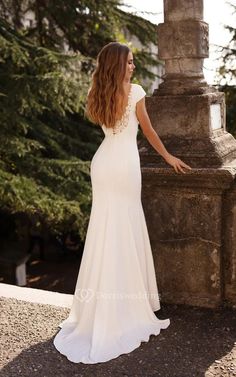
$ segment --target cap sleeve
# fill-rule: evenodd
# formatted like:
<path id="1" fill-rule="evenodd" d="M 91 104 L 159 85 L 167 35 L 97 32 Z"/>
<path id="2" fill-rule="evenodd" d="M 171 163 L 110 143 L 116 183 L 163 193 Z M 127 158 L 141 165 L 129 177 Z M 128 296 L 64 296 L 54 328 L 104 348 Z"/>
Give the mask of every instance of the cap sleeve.
<path id="1" fill-rule="evenodd" d="M 136 85 L 136 92 L 135 101 L 136 103 L 144 97 L 145 97 L 146 93 L 142 86 L 140 85 Z"/>

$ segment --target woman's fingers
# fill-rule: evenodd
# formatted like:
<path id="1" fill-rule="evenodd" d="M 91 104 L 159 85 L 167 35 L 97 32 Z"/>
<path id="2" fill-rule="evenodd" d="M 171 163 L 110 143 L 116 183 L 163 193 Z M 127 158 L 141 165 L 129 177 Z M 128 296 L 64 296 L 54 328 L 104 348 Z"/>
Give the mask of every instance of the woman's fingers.
<path id="1" fill-rule="evenodd" d="M 179 165 L 177 165 L 177 170 L 178 170 L 185 174 L 185 171 L 181 167 L 180 163 Z M 177 172 L 178 172 L 178 171 Z"/>
<path id="2" fill-rule="evenodd" d="M 188 169 L 191 170 L 193 169 L 188 165 L 182 161 L 182 165 Z"/>
<path id="3" fill-rule="evenodd" d="M 192 168 L 181 160 L 179 160 L 176 165 L 176 168 L 178 168 L 174 170 L 178 172 L 178 170 L 185 174 L 186 173 L 182 167 L 185 167 L 187 169 L 192 170 Z"/>
<path id="4" fill-rule="evenodd" d="M 192 170 L 192 168 L 180 159 L 174 156 L 170 155 L 170 156 L 171 157 L 166 160 L 174 169 L 177 174 L 179 172 L 186 173 L 183 168 L 185 168 L 191 170 Z"/>

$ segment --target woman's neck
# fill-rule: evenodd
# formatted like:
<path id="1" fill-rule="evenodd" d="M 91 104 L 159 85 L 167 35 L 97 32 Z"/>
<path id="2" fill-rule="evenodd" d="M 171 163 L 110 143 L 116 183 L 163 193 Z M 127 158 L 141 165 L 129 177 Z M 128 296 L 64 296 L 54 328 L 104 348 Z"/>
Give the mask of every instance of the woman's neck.
<path id="1" fill-rule="evenodd" d="M 130 80 L 128 79 L 129 80 L 125 80 L 123 81 L 123 85 L 124 89 L 126 89 L 130 88 L 131 84 Z"/>

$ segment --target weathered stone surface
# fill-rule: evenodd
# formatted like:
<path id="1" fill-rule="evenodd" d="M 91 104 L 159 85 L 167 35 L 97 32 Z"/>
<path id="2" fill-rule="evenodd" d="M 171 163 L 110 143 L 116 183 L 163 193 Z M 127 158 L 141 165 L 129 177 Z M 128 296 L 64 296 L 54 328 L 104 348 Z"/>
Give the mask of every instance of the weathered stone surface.
<path id="1" fill-rule="evenodd" d="M 202 71 L 203 67 L 203 59 L 199 58 L 196 62 L 196 58 L 180 58 L 182 59 L 176 58 L 178 59 L 172 59 L 166 60 L 165 65 L 165 70 L 168 74 L 168 78 L 174 80 L 174 79 L 178 80 L 178 78 L 182 78 L 184 75 L 186 80 L 190 77 L 192 77 L 196 79 L 203 80 L 205 81 Z"/>
<path id="2" fill-rule="evenodd" d="M 164 0 L 164 17 L 165 21 L 177 21 L 185 19 L 192 19 L 201 20 L 203 17 L 203 3 L 202 1 L 194 0 Z"/>
<path id="3" fill-rule="evenodd" d="M 168 151 L 175 156 L 180 158 L 187 163 L 193 168 L 201 168 L 203 169 L 217 167 L 222 167 L 222 161 L 225 161 L 226 165 L 233 163 L 236 156 L 235 149 L 230 150 L 232 146 L 231 139 L 232 135 L 223 134 L 213 140 L 215 141 L 203 139 L 171 138 L 162 137 L 162 141 L 165 145 Z M 140 152 L 142 165 L 153 167 L 155 166 L 162 167 L 167 167 L 168 165 L 159 154 L 157 154 L 153 148 L 150 152 L 150 146 L 148 142 L 144 140 L 140 145 Z M 215 154 L 215 145 L 219 153 Z M 229 149 L 226 149 L 228 145 Z"/>
<path id="4" fill-rule="evenodd" d="M 158 32 L 159 38 L 158 40 L 159 58 L 165 60 L 169 59 L 188 58 L 203 58 L 208 57 L 208 52 L 209 48 L 208 41 L 208 24 L 202 21 L 188 20 L 182 20 L 180 21 L 171 22 L 167 22 L 158 25 Z"/>
<path id="5" fill-rule="evenodd" d="M 219 104 L 221 108 L 221 124 L 222 130 L 226 131 L 225 124 L 225 110 L 224 93 L 217 92 L 203 95 L 165 96 L 157 96 L 147 97 L 146 101 L 146 105 L 152 124 L 152 125 L 161 137 L 174 135 L 181 137 L 201 138 L 214 136 L 210 119 L 210 109 L 212 104 Z"/>
<path id="6" fill-rule="evenodd" d="M 236 171 L 229 171 L 223 168 L 219 170 L 211 169 L 204 169 L 192 172 L 184 176 L 180 175 L 176 176 L 171 169 L 143 168 L 143 188 L 142 199 L 152 246 L 160 294 L 164 302 L 185 304 L 212 307 L 220 305 L 224 299 L 222 269 L 222 258 L 224 250 L 221 232 L 224 224 L 222 218 L 223 193 L 232 184 Z"/>
<path id="7" fill-rule="evenodd" d="M 165 73 L 163 81 L 155 95 L 178 94 L 194 94 L 209 93 L 209 88 L 204 78 L 203 71 L 203 58 L 208 57 L 209 50 L 208 33 L 208 24 L 202 20 L 203 12 L 203 0 L 176 0 L 172 1 L 164 0 L 164 6 L 165 22 L 158 25 L 158 50 L 159 58 L 165 60 Z"/>
<path id="8" fill-rule="evenodd" d="M 171 153 L 182 159 L 193 167 L 199 168 L 214 167 L 219 167 L 226 163 L 229 163 L 236 158 L 236 143 L 235 139 L 230 133 L 226 132 L 225 117 L 225 107 L 224 94 L 217 92 L 203 95 L 177 96 L 154 96 L 146 98 L 146 105 L 151 121 L 153 127 L 161 138 L 167 149 Z M 140 152 L 142 164 L 146 166 L 167 166 L 162 158 L 145 139 L 140 145 Z M 214 117 L 214 109 L 211 108 L 217 105 L 219 107 L 218 111 Z"/>
<path id="9" fill-rule="evenodd" d="M 236 305 L 236 180 L 234 180 L 232 187 L 228 191 L 227 189 L 223 198 L 223 203 L 222 214 L 224 223 L 223 234 L 223 239 L 224 251 L 222 260 L 222 264 L 223 268 L 222 272 L 224 280 L 224 299 L 227 304 L 231 306 Z"/>
<path id="10" fill-rule="evenodd" d="M 224 94 L 218 92 L 206 83 L 203 73 L 203 60 L 208 54 L 208 25 L 202 21 L 203 9 L 203 0 L 164 0 L 165 23 L 158 26 L 159 44 L 159 56 L 165 60 L 165 70 L 164 81 L 154 92 L 153 96 L 146 99 L 147 109 L 153 126 L 168 151 L 192 167 L 186 174 L 176 173 L 145 139 L 140 143 L 139 147 L 143 178 L 142 197 L 154 255 L 158 284 L 162 299 L 166 302 L 205 306 L 217 306 L 225 302 L 232 306 L 236 304 L 236 153 L 236 139 L 226 131 Z"/>

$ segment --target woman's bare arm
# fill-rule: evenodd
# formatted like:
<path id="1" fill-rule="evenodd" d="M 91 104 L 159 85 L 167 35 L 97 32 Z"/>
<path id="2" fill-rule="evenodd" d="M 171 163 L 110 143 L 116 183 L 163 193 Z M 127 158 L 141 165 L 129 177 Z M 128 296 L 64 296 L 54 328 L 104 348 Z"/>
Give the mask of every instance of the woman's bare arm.
<path id="1" fill-rule="evenodd" d="M 136 103 L 136 114 L 142 130 L 144 134 L 149 142 L 158 153 L 164 158 L 167 163 L 174 167 L 174 168 L 176 172 L 180 171 L 185 174 L 185 171 L 181 168 L 184 167 L 191 170 L 191 167 L 185 163 L 180 159 L 170 154 L 166 149 L 164 145 L 154 129 L 153 128 L 145 106 L 145 97 Z"/>

